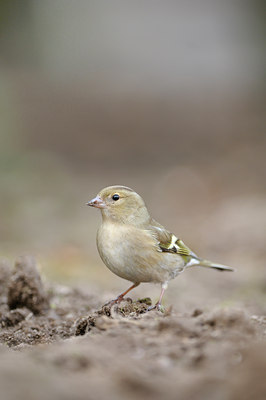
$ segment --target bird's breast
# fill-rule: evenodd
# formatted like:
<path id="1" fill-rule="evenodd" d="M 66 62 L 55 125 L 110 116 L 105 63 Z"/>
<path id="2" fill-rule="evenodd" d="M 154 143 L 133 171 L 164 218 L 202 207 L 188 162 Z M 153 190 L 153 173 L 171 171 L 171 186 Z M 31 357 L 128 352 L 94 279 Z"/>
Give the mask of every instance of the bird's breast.
<path id="1" fill-rule="evenodd" d="M 102 259 L 107 266 L 111 269 L 119 269 L 121 268 L 125 258 L 129 252 L 129 248 L 128 233 L 126 229 L 122 226 L 118 226 L 114 224 L 105 223 L 100 226 L 97 235 L 97 245 L 99 253 Z"/>
<path id="2" fill-rule="evenodd" d="M 147 238 L 148 240 L 148 248 L 151 248 L 156 253 L 153 241 L 148 236 L 145 241 L 141 239 L 142 233 L 140 230 L 132 226 L 129 227 L 122 224 L 103 223 L 98 231 L 97 238 L 97 245 L 100 256 L 107 267 L 116 274 L 126 279 L 135 281 L 137 277 L 138 269 L 141 265 L 142 272 L 145 268 L 145 258 L 144 249 L 147 244 Z"/>

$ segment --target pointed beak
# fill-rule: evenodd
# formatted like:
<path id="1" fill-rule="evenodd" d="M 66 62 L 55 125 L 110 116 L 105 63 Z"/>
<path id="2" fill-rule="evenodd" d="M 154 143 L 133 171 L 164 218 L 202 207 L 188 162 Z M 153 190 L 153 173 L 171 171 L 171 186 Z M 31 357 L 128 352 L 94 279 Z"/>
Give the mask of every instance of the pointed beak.
<path id="1" fill-rule="evenodd" d="M 105 204 L 102 199 L 98 196 L 96 196 L 96 197 L 87 203 L 85 203 L 89 206 L 102 209 L 103 207 L 104 209 L 106 205 Z"/>

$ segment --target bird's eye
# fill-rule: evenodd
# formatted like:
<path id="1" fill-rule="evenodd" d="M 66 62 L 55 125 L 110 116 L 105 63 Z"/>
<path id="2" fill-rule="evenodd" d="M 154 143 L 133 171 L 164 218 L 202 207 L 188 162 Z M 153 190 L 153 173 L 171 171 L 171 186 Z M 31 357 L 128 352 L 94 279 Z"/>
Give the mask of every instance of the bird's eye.
<path id="1" fill-rule="evenodd" d="M 115 201 L 119 200 L 120 196 L 118 194 L 114 194 L 112 197 L 113 200 Z"/>

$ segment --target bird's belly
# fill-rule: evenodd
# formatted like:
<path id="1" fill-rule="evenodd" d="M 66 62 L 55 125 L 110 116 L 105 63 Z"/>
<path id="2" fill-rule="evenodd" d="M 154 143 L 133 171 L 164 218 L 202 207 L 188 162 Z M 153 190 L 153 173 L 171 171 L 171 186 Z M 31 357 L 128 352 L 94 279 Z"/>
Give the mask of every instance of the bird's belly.
<path id="1" fill-rule="evenodd" d="M 107 267 L 114 273 L 122 278 L 126 279 L 135 283 L 142 282 L 165 282 L 175 277 L 183 268 L 183 260 L 177 255 L 159 252 L 156 248 L 154 239 L 148 235 L 145 237 L 140 237 L 147 233 L 136 229 L 135 235 L 132 231 L 128 232 L 127 228 L 120 227 L 118 230 L 111 226 L 106 225 L 99 228 L 97 236 L 97 245 L 100 256 Z"/>

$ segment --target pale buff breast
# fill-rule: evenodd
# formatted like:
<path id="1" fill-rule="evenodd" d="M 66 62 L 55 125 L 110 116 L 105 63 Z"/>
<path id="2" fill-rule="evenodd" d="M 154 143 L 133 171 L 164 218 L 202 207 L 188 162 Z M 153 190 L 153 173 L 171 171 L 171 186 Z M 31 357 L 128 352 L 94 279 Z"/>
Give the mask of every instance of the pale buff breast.
<path id="1" fill-rule="evenodd" d="M 97 234 L 97 245 L 100 256 L 107 267 L 114 273 L 120 277 L 136 283 L 139 282 L 164 282 L 174 278 L 178 273 L 182 272 L 184 265 L 183 259 L 179 256 L 174 254 L 160 252 L 155 238 L 147 231 L 131 226 L 129 227 L 125 225 L 105 222 L 100 227 Z"/>

